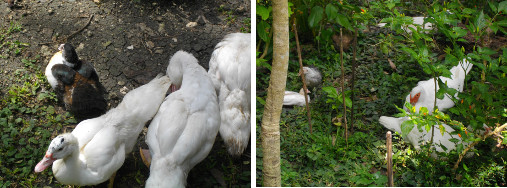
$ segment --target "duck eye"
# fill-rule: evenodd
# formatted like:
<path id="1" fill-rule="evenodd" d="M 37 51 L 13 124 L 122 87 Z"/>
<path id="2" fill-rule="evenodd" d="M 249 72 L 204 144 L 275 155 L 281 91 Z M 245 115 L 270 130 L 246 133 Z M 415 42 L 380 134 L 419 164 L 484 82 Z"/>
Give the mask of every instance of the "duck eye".
<path id="1" fill-rule="evenodd" d="M 62 151 L 63 149 L 64 148 L 59 148 L 58 151 Z"/>

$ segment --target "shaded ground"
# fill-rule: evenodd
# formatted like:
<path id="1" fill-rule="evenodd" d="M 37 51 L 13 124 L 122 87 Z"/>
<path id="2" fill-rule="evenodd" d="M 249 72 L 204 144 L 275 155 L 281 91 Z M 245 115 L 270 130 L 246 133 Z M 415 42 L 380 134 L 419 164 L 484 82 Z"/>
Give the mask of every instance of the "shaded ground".
<path id="1" fill-rule="evenodd" d="M 4 1 L 0 5 L 1 27 L 8 27 L 9 23 L 18 22 L 22 27 L 22 31 L 13 35 L 16 40 L 30 44 L 18 55 L 9 54 L 0 60 L 0 94 L 5 95 L 10 85 L 15 84 L 12 74 L 23 66 L 22 58 L 34 58 L 39 54 L 42 69 L 44 69 L 60 43 L 67 42 L 74 45 L 80 58 L 94 64 L 103 85 L 107 88 L 109 108 L 114 107 L 121 101 L 126 92 L 146 83 L 159 73 L 165 73 L 170 56 L 181 49 L 192 53 L 206 70 L 209 59 L 215 45 L 228 33 L 250 30 L 250 1 L 232 0 L 204 1 L 130 1 L 117 1 L 107 0 L 97 3 L 90 0 L 66 0 L 62 1 L 50 0 L 41 0 L 37 1 L 17 1 L 13 10 L 9 9 Z M 250 186 L 250 146 L 241 158 L 234 159 L 227 155 L 222 139 L 218 136 L 210 155 L 188 174 L 188 187 Z M 116 175 L 116 187 L 141 187 L 149 175 L 149 169 L 142 164 L 138 151 L 134 149 Z M 35 186 L 54 185 L 55 180 L 40 179 Z M 141 135 L 137 143 L 144 143 L 144 135 Z M 186 27 L 191 22 L 197 22 L 195 27 Z M 60 107 L 57 111 L 62 112 L 61 105 L 55 105 Z"/>

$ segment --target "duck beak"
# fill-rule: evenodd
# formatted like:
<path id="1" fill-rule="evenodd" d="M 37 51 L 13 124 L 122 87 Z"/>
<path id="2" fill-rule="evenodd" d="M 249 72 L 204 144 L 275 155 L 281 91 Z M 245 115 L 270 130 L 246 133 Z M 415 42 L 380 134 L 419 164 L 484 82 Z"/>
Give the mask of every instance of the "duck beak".
<path id="1" fill-rule="evenodd" d="M 50 153 L 46 153 L 46 154 L 42 160 L 37 164 L 34 170 L 37 173 L 39 173 L 43 171 L 51 165 L 56 159 L 52 157 L 52 154 Z"/>
<path id="2" fill-rule="evenodd" d="M 64 49 L 64 45 L 66 44 L 61 44 L 58 48 L 58 50 L 63 51 Z"/>
<path id="3" fill-rule="evenodd" d="M 172 84 L 171 83 L 170 89 L 171 93 L 172 93 L 180 89 L 180 86 L 179 86 Z"/>

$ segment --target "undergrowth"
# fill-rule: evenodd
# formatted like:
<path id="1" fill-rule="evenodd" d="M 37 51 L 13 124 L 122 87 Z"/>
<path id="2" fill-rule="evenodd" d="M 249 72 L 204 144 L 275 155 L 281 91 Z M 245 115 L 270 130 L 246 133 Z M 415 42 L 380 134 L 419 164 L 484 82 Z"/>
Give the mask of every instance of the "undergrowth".
<path id="1" fill-rule="evenodd" d="M 419 81 L 430 79 L 435 72 L 444 74 L 451 67 L 450 62 L 456 63 L 463 54 L 471 56 L 475 65 L 467 78 L 465 91 L 458 96 L 465 100 L 449 110 L 449 117 L 477 128 L 484 123 L 495 126 L 506 121 L 505 102 L 505 81 L 507 50 L 504 45 L 497 49 L 483 47 L 471 48 L 480 44 L 459 39 L 467 33 L 456 28 L 444 35 L 440 33 L 451 29 L 443 27 L 432 31 L 435 37 L 429 38 L 423 34 L 400 34 L 402 20 L 407 19 L 405 15 L 420 15 L 428 11 L 438 18 L 448 16 L 445 11 L 448 7 L 456 14 L 476 24 L 477 28 L 467 35 L 479 38 L 483 36 L 487 21 L 493 22 L 490 26 L 497 30 L 496 36 L 504 36 L 505 18 L 499 11 L 506 8 L 507 2 L 497 3 L 485 3 L 474 8 L 467 8 L 457 2 L 433 3 L 431 8 L 427 2 L 393 0 L 384 2 L 373 2 L 367 5 L 360 2 L 312 1 L 292 1 L 295 5 L 290 11 L 295 12 L 291 19 L 296 16 L 298 32 L 301 40 L 303 64 L 317 66 L 323 73 L 322 85 L 310 93 L 313 134 L 310 134 L 305 108 L 299 107 L 283 107 L 280 123 L 281 155 L 281 174 L 282 186 L 387 186 L 386 147 L 386 130 L 378 121 L 380 116 L 393 116 L 399 112 L 395 105 L 402 106 L 408 93 Z M 452 167 L 458 159 L 458 151 L 438 155 L 446 160 L 428 157 L 429 149 L 424 145 L 421 150 L 416 150 L 397 133 L 393 133 L 393 165 L 395 186 L 507 186 L 507 150 L 496 148 L 496 140 L 486 139 L 475 146 L 475 157 L 465 158 L 455 171 Z M 354 131 L 349 130 L 348 142 L 345 141 L 343 123 L 341 99 L 333 96 L 323 90 L 336 89 L 341 93 L 341 70 L 338 50 L 330 38 L 333 33 L 339 34 L 339 28 L 347 29 L 354 26 L 360 27 L 358 39 L 356 77 L 354 91 L 356 95 L 355 102 Z M 263 155 L 260 128 L 269 80 L 272 47 L 269 35 L 272 19 L 270 2 L 261 1 L 257 9 L 258 44 L 257 57 L 257 107 L 256 112 L 257 148 L 256 185 L 262 186 Z M 297 75 L 299 68 L 294 33 L 290 32 L 290 56 L 286 90 L 297 91 L 302 87 L 301 78 Z M 349 98 L 352 67 L 352 47 L 344 52 L 346 94 Z M 382 18 L 393 16 L 392 29 L 400 26 L 400 30 L 379 29 L 374 27 Z M 465 128 L 453 133 L 465 135 Z M 351 119 L 350 112 L 347 112 L 349 127 Z M 332 14 L 333 10 L 339 10 L 336 16 Z M 466 45 L 467 49 L 461 49 L 459 45 Z M 439 93 L 442 97 L 448 91 Z"/>

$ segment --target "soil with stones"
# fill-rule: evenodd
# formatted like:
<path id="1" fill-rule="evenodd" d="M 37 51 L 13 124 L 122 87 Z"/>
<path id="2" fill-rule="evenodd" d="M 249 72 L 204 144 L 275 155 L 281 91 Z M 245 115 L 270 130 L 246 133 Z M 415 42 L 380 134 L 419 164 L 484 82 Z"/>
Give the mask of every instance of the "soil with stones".
<path id="1" fill-rule="evenodd" d="M 20 55 L 11 55 L 4 59 L 0 59 L 0 93 L 5 94 L 11 84 L 15 84 L 12 75 L 17 69 L 24 68 L 21 59 L 40 56 L 41 69 L 45 68 L 51 57 L 57 50 L 58 45 L 65 42 L 73 44 L 80 58 L 94 65 L 102 83 L 108 91 L 109 108 L 115 107 L 127 92 L 148 82 L 159 73 L 165 73 L 169 59 L 177 50 L 184 50 L 193 54 L 204 68 L 208 70 L 208 63 L 215 45 L 228 33 L 239 32 L 243 29 L 250 30 L 250 1 L 234 0 L 200 1 L 194 0 L 158 1 L 136 0 L 107 0 L 96 2 L 89 0 L 37 0 L 23 1 L 17 0 L 11 10 L 5 2 L 0 3 L 0 25 L 7 28 L 9 23 L 16 22 L 22 26 L 22 31 L 14 34 L 12 38 L 29 44 Z M 187 181 L 189 187 L 225 187 L 250 186 L 250 145 L 241 158 L 233 158 L 227 154 L 222 138 L 218 136 L 208 157 L 189 172 Z M 149 175 L 149 169 L 143 165 L 138 150 L 134 149 L 116 175 L 114 187 L 144 187 L 144 183 Z M 54 186 L 51 180 L 44 180 L 35 187 Z M 138 141 L 138 145 L 144 145 L 145 128 Z M 102 184 L 95 187 L 106 186 Z"/>

